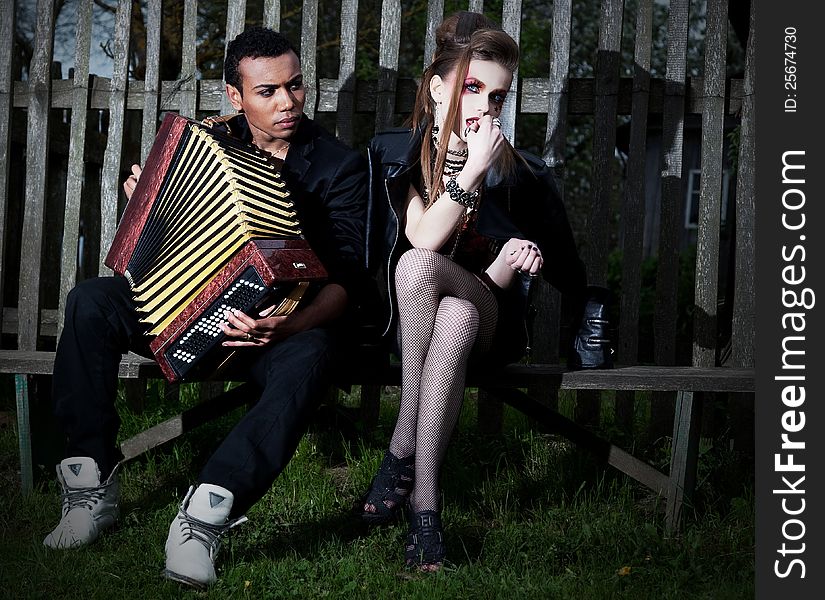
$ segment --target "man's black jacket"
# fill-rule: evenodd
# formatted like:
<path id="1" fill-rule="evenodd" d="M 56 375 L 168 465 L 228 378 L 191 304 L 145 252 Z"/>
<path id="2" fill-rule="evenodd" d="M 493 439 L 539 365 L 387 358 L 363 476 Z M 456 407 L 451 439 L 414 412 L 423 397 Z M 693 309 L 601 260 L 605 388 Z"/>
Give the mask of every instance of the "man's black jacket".
<path id="1" fill-rule="evenodd" d="M 347 290 L 350 308 L 356 303 L 363 290 L 366 208 L 368 179 L 366 162 L 360 154 L 345 145 L 313 121 L 304 115 L 296 132 L 290 140 L 290 146 L 281 172 L 293 199 L 305 237 L 329 273 L 329 282 L 340 284 Z M 240 140 L 251 143 L 252 137 L 245 115 L 207 119 L 207 124 Z"/>

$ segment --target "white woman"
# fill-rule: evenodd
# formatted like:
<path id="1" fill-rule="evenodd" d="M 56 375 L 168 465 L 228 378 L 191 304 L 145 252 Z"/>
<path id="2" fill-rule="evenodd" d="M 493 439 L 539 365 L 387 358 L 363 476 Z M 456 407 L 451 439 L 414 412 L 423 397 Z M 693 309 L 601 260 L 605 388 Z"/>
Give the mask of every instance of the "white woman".
<path id="1" fill-rule="evenodd" d="M 405 548 L 406 564 L 434 571 L 443 564 L 446 552 L 442 529 L 439 476 L 443 458 L 462 404 L 468 361 L 506 362 L 519 359 L 526 347 L 526 298 L 531 278 L 541 275 L 583 306 L 586 295 L 586 277 L 553 176 L 540 158 L 514 150 L 502 134 L 500 118 L 520 53 L 514 40 L 483 15 L 463 11 L 446 19 L 436 31 L 437 44 L 432 63 L 423 73 L 411 119 L 412 128 L 381 133 L 370 142 L 372 209 L 370 260 L 385 288 L 388 333 L 395 327 L 403 374 L 399 415 L 388 450 L 364 500 L 362 518 L 375 525 L 389 521 L 409 502 L 410 529 Z"/>

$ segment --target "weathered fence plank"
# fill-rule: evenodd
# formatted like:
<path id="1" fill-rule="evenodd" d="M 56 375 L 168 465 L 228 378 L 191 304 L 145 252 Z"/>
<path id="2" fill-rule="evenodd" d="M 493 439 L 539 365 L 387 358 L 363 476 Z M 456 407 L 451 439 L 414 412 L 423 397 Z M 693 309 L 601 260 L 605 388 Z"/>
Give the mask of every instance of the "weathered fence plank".
<path id="1" fill-rule="evenodd" d="M 34 49 L 29 75 L 30 104 L 28 111 L 26 170 L 26 197 L 22 232 L 21 263 L 18 300 L 18 349 L 23 350 L 35 350 L 38 335 L 40 300 L 40 273 L 42 261 L 42 251 L 44 214 L 46 199 L 48 164 L 51 67 L 53 45 L 54 11 L 54 0 L 38 0 Z"/>
<path id="2" fill-rule="evenodd" d="M 647 141 L 647 119 L 649 103 L 651 72 L 652 14 L 653 0 L 640 0 L 637 11 L 634 54 L 634 70 L 631 125 L 627 173 L 621 213 L 622 274 L 617 361 L 622 364 L 636 364 L 638 360 L 638 336 L 643 248 L 645 182 L 645 172 Z M 619 392 L 616 398 L 616 420 L 620 429 L 627 434 L 632 434 L 635 392 Z"/>
<path id="3" fill-rule="evenodd" d="M 595 73 L 595 94 L 592 174 L 592 197 L 588 222 L 587 244 L 583 253 L 588 274 L 588 280 L 590 284 L 606 286 L 609 233 L 609 212 L 612 189 L 616 133 L 617 99 L 619 80 L 620 50 L 623 15 L 623 0 L 604 0 L 601 5 L 600 16 L 600 26 Z M 576 422 L 594 425 L 599 422 L 601 398 L 600 394 L 592 392 L 578 392 L 576 406 Z"/>
<path id="4" fill-rule="evenodd" d="M 375 130 L 379 132 L 392 126 L 393 122 L 396 94 L 396 84 L 398 76 L 398 64 L 400 44 L 401 10 L 400 0 L 382 0 L 381 29 L 379 51 L 379 70 L 376 107 Z"/>
<path id="5" fill-rule="evenodd" d="M 318 0 L 308 0 L 302 3 L 302 22 L 301 45 L 300 51 L 304 85 L 306 92 L 306 102 L 304 110 L 308 117 L 314 118 L 316 108 L 317 94 L 317 32 L 318 10 Z"/>
<path id="6" fill-rule="evenodd" d="M 263 26 L 276 30 L 276 31 L 280 30 L 281 12 L 281 4 L 280 0 L 265 0 L 263 14 Z"/>
<path id="7" fill-rule="evenodd" d="M 468 7 L 468 11 L 474 12 L 483 13 L 483 7 L 484 3 L 483 0 L 469 0 Z"/>
<path id="8" fill-rule="evenodd" d="M 358 9 L 358 0 L 342 0 L 341 11 L 341 31 L 340 36 L 341 40 L 339 60 L 339 72 L 337 89 L 338 95 L 337 100 L 336 135 L 345 143 L 349 145 L 353 144 L 353 122 L 355 110 L 355 92 L 356 88 L 355 73 L 355 63 L 357 39 Z"/>
<path id="9" fill-rule="evenodd" d="M 673 0 L 670 5 L 667 28 L 668 45 L 666 67 L 663 124 L 661 186 L 661 209 L 656 288 L 656 303 L 654 313 L 654 358 L 657 365 L 674 365 L 676 360 L 676 335 L 677 291 L 679 268 L 679 249 L 678 245 L 683 202 L 682 197 L 682 167 L 686 58 L 689 0 Z M 674 416 L 673 394 L 654 394 L 651 403 L 650 438 L 655 439 L 664 435 L 670 435 Z"/>
<path id="10" fill-rule="evenodd" d="M 589 231 L 587 245 L 586 264 L 588 272 L 588 280 L 591 284 L 606 285 L 609 233 L 609 210 L 612 191 L 616 132 L 617 104 L 623 14 L 623 0 L 604 0 L 601 5 L 600 26 L 595 76 L 596 87 L 594 116 L 592 198 L 588 226 Z"/>
<path id="11" fill-rule="evenodd" d="M 655 322 L 655 363 L 662 365 L 675 364 L 675 333 L 677 308 L 678 246 L 680 220 L 682 208 L 682 168 L 686 55 L 689 0 L 674 0 L 670 5 L 670 13 L 668 19 L 668 40 L 663 127 L 661 230 L 659 238 Z"/>
<path id="12" fill-rule="evenodd" d="M 746 55 L 744 89 L 737 174 L 736 209 L 736 230 L 734 302 L 732 321 L 731 363 L 733 367 L 754 367 L 755 293 L 754 289 L 755 267 L 755 98 L 755 43 L 756 9 L 752 3 Z M 729 401 L 730 423 L 732 423 L 735 447 L 747 453 L 754 453 L 754 394 L 732 394 Z"/>
<path id="13" fill-rule="evenodd" d="M 755 218 L 755 138 L 754 134 L 755 112 L 755 9 L 751 6 L 750 26 L 746 54 L 746 60 L 738 168 L 736 203 L 735 300 L 732 327 L 732 362 L 735 367 L 750 367 L 754 365 L 754 327 L 755 309 L 754 302 L 755 256 L 754 252 Z"/>
<path id="14" fill-rule="evenodd" d="M 516 104 L 518 92 L 519 70 L 515 69 L 508 95 L 509 100 L 503 105 L 501 116 L 503 135 L 515 146 Z M 521 21 L 521 0 L 504 0 L 503 4 L 501 21 L 502 29 L 512 37 L 518 45 L 520 41 Z"/>
<path id="15" fill-rule="evenodd" d="M 70 139 L 63 232 L 58 320 L 58 336 L 63 326 L 66 296 L 76 282 L 81 202 L 85 171 L 84 152 L 86 137 L 89 72 L 89 57 L 91 42 L 91 17 L 93 0 L 81 0 L 78 4 L 75 51 Z"/>
<path id="16" fill-rule="evenodd" d="M 6 224 L 9 205 L 9 175 L 10 155 L 12 98 L 13 94 L 11 69 L 12 65 L 13 31 L 15 8 L 15 1 L 11 1 L 0 4 L 0 273 L 6 273 L 6 261 L 5 252 Z M 0 322 L 3 318 L 4 278 L 0 275 Z"/>
<path id="17" fill-rule="evenodd" d="M 716 355 L 719 244 L 724 134 L 724 119 L 727 29 L 727 0 L 709 0 L 707 6 L 707 24 L 705 46 L 705 96 L 702 123 L 701 174 L 696 256 L 693 346 L 693 366 L 715 366 Z"/>
<path id="18" fill-rule="evenodd" d="M 246 4 L 246 0 L 228 0 L 225 42 L 226 47 L 239 34 L 244 30 L 245 26 Z M 222 93 L 220 97 L 220 114 L 230 114 L 235 112 L 226 94 Z"/>
<path id="19" fill-rule="evenodd" d="M 666 516 L 666 524 L 669 529 L 678 527 L 683 503 L 690 500 L 695 488 L 701 425 L 701 401 L 695 398 L 693 392 L 678 391 L 675 411 L 676 417 L 673 423 L 670 472 L 670 489 L 667 495 Z"/>
<path id="20" fill-rule="evenodd" d="M 555 85 L 547 78 L 522 78 L 520 82 L 521 90 L 518 101 L 520 114 L 547 114 L 549 97 Z M 568 78 L 566 82 L 566 115 L 593 115 L 595 86 L 591 78 Z M 225 96 L 223 80 L 215 79 L 197 80 L 198 98 L 198 110 L 212 112 L 221 111 L 221 102 Z M 376 110 L 378 85 L 376 81 L 360 80 L 356 84 L 355 112 L 374 114 Z M 338 79 L 321 78 L 319 83 L 317 112 L 337 112 Z M 703 77 L 693 77 L 685 82 L 685 114 L 701 114 L 703 105 Z M 395 112 L 403 113 L 411 111 L 417 82 L 411 78 L 398 78 Z M 89 109 L 109 109 L 110 79 L 96 76 L 90 90 Z M 161 81 L 160 101 L 164 110 L 180 110 L 182 84 L 180 80 Z M 72 108 L 72 81 L 52 80 L 51 108 Z M 620 115 L 632 115 L 633 78 L 622 78 L 619 83 L 617 108 Z M 142 110 L 144 105 L 142 80 L 131 80 L 127 84 L 126 110 Z M 727 109 L 727 115 L 738 115 L 742 108 L 743 80 L 731 78 Z M 664 83 L 659 79 L 650 81 L 649 114 L 662 114 L 664 105 Z M 25 82 L 15 81 L 13 85 L 13 108 L 27 108 L 29 96 Z"/>
<path id="21" fill-rule="evenodd" d="M 157 127 L 158 117 L 160 77 L 160 43 L 161 21 L 161 0 L 147 0 L 146 11 L 146 65 L 144 87 L 144 103 L 142 119 L 141 148 L 141 165 L 145 162 L 154 141 Z"/>
<path id="22" fill-rule="evenodd" d="M 115 19 L 114 44 L 114 60 L 110 94 L 108 136 L 101 179 L 101 220 L 99 273 L 104 273 L 106 268 L 103 262 L 113 240 L 117 224 L 118 201 L 120 190 L 120 170 L 123 141 L 125 104 L 128 67 L 128 53 L 132 4 L 130 0 L 120 0 Z"/>
<path id="23" fill-rule="evenodd" d="M 553 6 L 553 18 L 550 55 L 550 69 L 546 99 L 547 125 L 543 157 L 544 161 L 560 176 L 562 172 L 566 142 L 567 111 L 569 80 L 570 36 L 572 0 L 557 0 Z M 522 97 L 522 108 L 525 103 Z"/>
<path id="24" fill-rule="evenodd" d="M 181 52 L 181 70 L 178 82 L 179 94 L 179 113 L 183 116 L 194 119 L 196 115 L 197 105 L 197 83 L 196 79 L 197 67 L 196 53 L 197 45 L 197 0 L 190 0 L 184 3 Z M 162 100 L 160 105 L 168 109 L 170 103 Z"/>
<path id="25" fill-rule="evenodd" d="M 482 433 L 496 432 L 501 430 L 503 416 L 502 403 L 485 390 L 479 390 L 477 402 L 478 408 L 478 424 Z M 501 129 L 503 134 L 511 143 L 515 143 L 516 104 L 518 87 L 518 69 L 513 74 L 513 78 L 507 96 L 508 100 L 504 104 L 500 117 L 502 124 Z M 503 4 L 501 21 L 502 29 L 506 32 L 518 43 L 520 38 L 521 8 L 521 0 L 505 0 Z M 436 16 L 432 12 L 429 17 L 435 20 Z M 425 54 L 425 65 L 429 63 Z"/>
<path id="26" fill-rule="evenodd" d="M 422 69 L 426 69 L 432 61 L 433 56 L 436 48 L 436 40 L 435 35 L 437 27 L 442 21 L 444 17 L 444 0 L 429 0 L 427 10 L 427 18 L 425 30 L 423 65 Z"/>
<path id="27" fill-rule="evenodd" d="M 543 159 L 553 170 L 560 186 L 564 185 L 561 178 L 566 137 L 566 108 L 568 95 L 571 9 L 571 0 L 561 0 L 554 2 L 550 54 L 550 69 L 548 83 L 551 87 L 547 90 L 544 111 L 548 114 Z M 560 327 L 561 295 L 542 279 L 531 281 L 530 294 L 535 311 L 532 323 L 533 337 L 530 359 L 538 362 L 557 363 L 560 358 Z M 555 410 L 558 405 L 558 386 L 545 383 L 536 383 L 528 389 L 529 395 Z M 526 79 L 522 84 L 522 113 L 524 102 Z"/>

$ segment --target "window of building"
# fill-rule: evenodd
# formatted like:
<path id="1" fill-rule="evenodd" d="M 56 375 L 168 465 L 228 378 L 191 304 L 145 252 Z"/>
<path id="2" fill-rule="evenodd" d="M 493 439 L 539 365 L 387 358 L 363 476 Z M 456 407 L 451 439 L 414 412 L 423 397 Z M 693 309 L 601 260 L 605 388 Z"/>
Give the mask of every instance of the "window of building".
<path id="1" fill-rule="evenodd" d="M 698 225 L 698 220 L 699 204 L 701 184 L 701 169 L 691 169 L 689 172 L 686 198 L 685 225 L 685 229 L 696 229 Z M 722 177 L 721 218 L 721 225 L 725 225 L 726 221 L 729 188 L 730 174 L 730 170 L 723 170 Z"/>

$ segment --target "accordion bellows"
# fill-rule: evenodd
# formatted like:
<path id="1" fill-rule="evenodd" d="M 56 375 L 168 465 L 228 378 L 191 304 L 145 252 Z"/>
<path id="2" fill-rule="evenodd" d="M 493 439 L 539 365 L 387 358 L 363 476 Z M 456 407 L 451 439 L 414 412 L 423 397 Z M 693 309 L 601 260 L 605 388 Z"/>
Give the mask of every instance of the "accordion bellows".
<path id="1" fill-rule="evenodd" d="M 142 322 L 147 323 L 147 333 L 167 339 L 182 336 L 192 316 L 181 317 L 195 303 L 195 312 L 205 308 L 222 294 L 228 299 L 240 284 L 239 274 L 253 264 L 258 265 L 242 279 L 248 281 L 250 273 L 256 277 L 254 289 L 263 291 L 279 281 L 299 282 L 322 278 L 327 274 L 305 242 L 290 194 L 279 172 L 280 162 L 258 149 L 179 116 L 168 114 L 164 120 L 133 195 L 125 210 L 106 261 L 107 266 L 128 278 Z M 285 273 L 280 262 L 292 262 L 295 273 Z M 210 325 L 217 332 L 217 317 L 212 316 Z M 189 350 L 183 355 L 198 358 Z M 222 313 L 218 304 L 213 312 Z"/>

